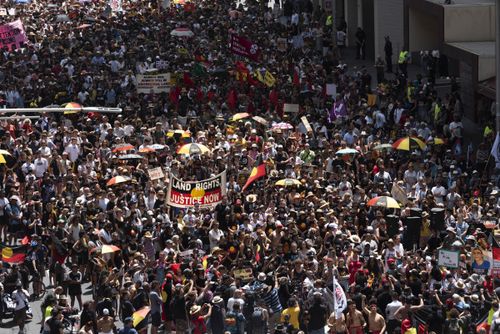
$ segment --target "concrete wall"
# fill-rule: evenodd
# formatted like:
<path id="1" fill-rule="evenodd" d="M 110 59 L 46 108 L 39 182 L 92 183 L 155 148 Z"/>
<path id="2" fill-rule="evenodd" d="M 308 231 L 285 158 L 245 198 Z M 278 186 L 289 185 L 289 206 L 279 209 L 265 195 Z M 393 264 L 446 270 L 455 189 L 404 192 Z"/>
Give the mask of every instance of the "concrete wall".
<path id="1" fill-rule="evenodd" d="M 375 60 L 375 50 L 374 52 L 375 46 L 376 38 L 374 27 L 375 18 L 374 17 L 374 2 L 377 0 L 363 0 L 362 12 L 363 28 L 366 34 L 367 38 L 365 50 L 366 52 L 366 59 L 370 59 Z"/>
<path id="2" fill-rule="evenodd" d="M 465 116 L 471 119 L 476 119 L 474 102 L 475 98 L 475 88 L 473 74 L 473 69 L 471 65 L 465 62 L 461 61 L 459 66 L 460 70 L 461 87 L 460 92 L 463 105 L 464 106 Z"/>
<path id="3" fill-rule="evenodd" d="M 495 6 L 488 4 L 481 4 L 477 5 L 464 5 L 444 6 L 444 35 L 445 42 L 461 42 L 490 41 L 495 40 Z"/>
<path id="4" fill-rule="evenodd" d="M 480 56 L 478 60 L 478 81 L 481 81 L 486 80 L 490 78 L 495 77 L 496 73 L 495 72 L 495 65 L 496 61 L 495 57 L 492 57 Z"/>
<path id="5" fill-rule="evenodd" d="M 374 53 L 375 57 L 380 56 L 383 60 L 385 57 L 384 47 L 385 43 L 384 37 L 389 35 L 392 42 L 393 48 L 393 63 L 396 63 L 399 52 L 404 47 L 404 1 L 400 0 L 374 0 L 374 24 L 375 38 Z"/>
<path id="6" fill-rule="evenodd" d="M 422 50 L 428 50 L 439 49 L 441 44 L 439 38 L 439 24 L 435 17 L 414 8 L 409 8 L 408 16 L 409 50 L 411 52 L 418 52 Z"/>
<path id="7" fill-rule="evenodd" d="M 358 20 L 358 9 L 356 0 L 346 0 L 345 3 L 346 21 L 348 25 L 347 34 L 348 46 L 354 47 L 356 42 L 355 36 L 357 29 L 359 25 Z"/>

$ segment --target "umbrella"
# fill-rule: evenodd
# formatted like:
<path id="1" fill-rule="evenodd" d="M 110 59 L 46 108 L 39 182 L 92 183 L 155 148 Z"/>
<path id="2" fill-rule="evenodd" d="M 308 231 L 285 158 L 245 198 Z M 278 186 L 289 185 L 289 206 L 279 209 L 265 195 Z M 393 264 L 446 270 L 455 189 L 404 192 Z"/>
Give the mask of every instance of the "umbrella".
<path id="1" fill-rule="evenodd" d="M 293 126 L 291 124 L 284 122 L 279 122 L 281 123 L 276 123 L 272 125 L 272 130 L 288 130 L 293 129 Z"/>
<path id="2" fill-rule="evenodd" d="M 131 150 L 135 149 L 135 147 L 134 146 L 130 144 L 125 143 L 123 144 L 119 144 L 114 147 L 112 151 L 114 153 Z"/>
<path id="3" fill-rule="evenodd" d="M 184 138 L 189 138 L 191 135 L 192 134 L 188 131 L 186 131 L 179 129 L 175 130 L 169 130 L 166 135 L 167 137 L 171 137 L 178 136 Z"/>
<path id="4" fill-rule="evenodd" d="M 144 307 L 133 313 L 132 317 L 133 321 L 133 326 L 135 327 L 145 319 L 146 319 L 150 311 L 150 307 L 146 306 L 144 306 Z"/>
<path id="5" fill-rule="evenodd" d="M 441 138 L 436 138 L 438 137 L 431 139 L 433 140 L 428 141 L 429 144 L 438 145 L 444 145 L 445 143 L 445 141 Z"/>
<path id="6" fill-rule="evenodd" d="M 63 105 L 63 106 L 68 109 L 73 108 L 81 108 L 83 107 L 79 104 L 74 102 L 70 102 Z M 64 111 L 64 115 L 75 114 L 79 112 L 80 111 L 74 110 L 67 110 L 69 111 Z"/>
<path id="7" fill-rule="evenodd" d="M 262 117 L 258 116 L 253 116 L 252 119 L 257 122 L 265 126 L 269 125 L 268 124 L 268 121 Z"/>
<path id="8" fill-rule="evenodd" d="M 150 147 L 145 147 L 140 149 L 139 148 L 139 153 L 152 153 L 156 152 L 156 150 Z"/>
<path id="9" fill-rule="evenodd" d="M 78 25 L 77 29 L 83 29 L 93 26 L 89 24 L 83 24 L 79 26 Z"/>
<path id="10" fill-rule="evenodd" d="M 170 34 L 173 36 L 180 37 L 190 37 L 194 36 L 194 34 L 190 29 L 186 28 L 177 28 L 173 30 L 172 30 Z"/>
<path id="11" fill-rule="evenodd" d="M 111 186 L 122 183 L 127 182 L 133 180 L 129 177 L 125 176 L 118 176 L 111 178 L 106 184 L 107 186 Z"/>
<path id="12" fill-rule="evenodd" d="M 244 112 L 242 113 L 238 113 L 233 115 L 229 120 L 231 122 L 233 122 L 241 120 L 247 118 L 251 116 L 249 113 Z"/>
<path id="13" fill-rule="evenodd" d="M 118 159 L 121 160 L 132 160 L 143 159 L 144 157 L 140 155 L 136 154 L 124 154 L 126 155 L 119 156 Z"/>
<path id="14" fill-rule="evenodd" d="M 372 149 L 375 150 L 384 150 L 384 149 L 388 150 L 392 150 L 393 148 L 394 147 L 390 144 L 380 144 L 376 146 Z"/>
<path id="15" fill-rule="evenodd" d="M 300 186 L 302 185 L 300 181 L 296 179 L 287 178 L 279 180 L 274 184 L 277 186 L 292 186 L 297 185 L 295 186 Z"/>
<path id="16" fill-rule="evenodd" d="M 146 147 L 151 148 L 155 150 L 161 150 L 165 148 L 166 146 L 167 145 L 157 144 L 153 144 Z"/>
<path id="17" fill-rule="evenodd" d="M 0 164 L 5 164 L 7 163 L 6 158 L 6 156 L 11 157 L 12 157 L 11 153 L 8 152 L 8 151 L 1 149 L 0 150 Z"/>
<path id="18" fill-rule="evenodd" d="M 177 154 L 192 155 L 197 154 L 201 154 L 210 152 L 210 149 L 206 146 L 202 144 L 192 143 L 188 144 L 186 144 L 181 147 L 177 152 Z"/>
<path id="19" fill-rule="evenodd" d="M 355 149 L 350 148 L 347 148 L 339 150 L 335 153 L 338 155 L 344 155 L 353 154 L 357 154 L 360 152 Z"/>
<path id="20" fill-rule="evenodd" d="M 410 151 L 411 149 L 418 148 L 422 150 L 426 148 L 426 144 L 423 141 L 416 137 L 405 137 L 397 140 L 392 146 L 394 149 Z"/>
<path id="21" fill-rule="evenodd" d="M 401 207 L 400 206 L 397 201 L 393 198 L 388 196 L 379 196 L 373 198 L 368 201 L 367 205 L 370 206 L 377 206 L 387 208 L 395 208 L 399 209 Z"/>
<path id="22" fill-rule="evenodd" d="M 101 252 L 101 254 L 113 253 L 117 251 L 120 251 L 120 248 L 114 245 L 102 245 L 101 247 L 97 247 L 93 249 L 92 248 L 92 252 L 97 251 L 95 250 L 100 250 Z"/>

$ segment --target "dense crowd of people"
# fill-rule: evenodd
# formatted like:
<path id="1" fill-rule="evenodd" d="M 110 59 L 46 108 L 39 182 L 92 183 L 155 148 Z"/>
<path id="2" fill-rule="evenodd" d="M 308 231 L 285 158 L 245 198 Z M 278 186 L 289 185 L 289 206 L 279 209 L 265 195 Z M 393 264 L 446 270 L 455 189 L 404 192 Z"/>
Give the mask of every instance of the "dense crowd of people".
<path id="1" fill-rule="evenodd" d="M 123 0 L 122 11 L 114 11 L 105 1 L 37 1 L 15 6 L 14 14 L 0 17 L 1 24 L 21 19 L 30 42 L 15 50 L 2 50 L 0 72 L 0 104 L 7 108 L 60 106 L 71 102 L 86 106 L 121 107 L 121 114 L 89 113 L 42 113 L 38 119 L 27 118 L 0 120 L 0 148 L 6 163 L 0 165 L 0 237 L 2 254 L 0 295 L 10 294 L 14 302 L 14 324 L 23 334 L 31 297 L 38 295 L 41 281 L 49 282 L 42 305 L 41 334 L 64 333 L 66 319 L 79 322 L 78 333 L 211 333 L 215 334 L 304 333 L 313 334 L 500 333 L 500 280 L 495 266 L 496 236 L 500 206 L 498 170 L 490 153 L 496 134 L 488 128 L 472 150 L 463 136 L 463 108 L 457 86 L 444 96 L 435 90 L 433 73 L 413 78 L 377 58 L 377 85 L 366 68 L 350 69 L 341 53 L 346 41 L 345 24 L 337 21 L 310 0 L 285 0 L 282 7 L 269 8 L 265 1 L 195 1 L 185 4 Z M 216 206 L 173 207 L 166 204 L 170 177 L 187 181 L 208 179 L 225 171 L 227 176 L 226 195 Z M 137 93 L 139 75 L 171 73 L 170 92 Z M 261 48 L 258 62 L 234 54 L 228 46 L 230 33 L 246 37 Z M 204 144 L 209 153 L 176 154 L 179 148 L 188 143 Z M 265 165 L 265 175 L 243 187 L 260 161 Z M 358 57 L 364 58 L 366 33 L 356 32 Z M 187 27 L 193 36 L 173 36 L 172 30 Z M 152 180 L 148 170 L 160 168 L 165 176 Z M 90 300 L 81 296 L 88 285 L 93 294 Z M 110 178 L 124 176 L 122 183 L 108 184 Z M 292 112 L 284 105 L 299 105 L 298 111 Z M 12 261 L 21 249 L 23 261 Z M 387 196 L 373 204 L 370 200 L 380 196 Z M 233 115 L 247 112 L 237 121 Z"/>

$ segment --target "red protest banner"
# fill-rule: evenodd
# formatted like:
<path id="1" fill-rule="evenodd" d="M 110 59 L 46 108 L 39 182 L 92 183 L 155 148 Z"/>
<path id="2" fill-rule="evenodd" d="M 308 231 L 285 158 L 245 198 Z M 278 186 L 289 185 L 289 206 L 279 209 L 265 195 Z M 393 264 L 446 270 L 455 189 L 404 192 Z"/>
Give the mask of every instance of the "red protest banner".
<path id="1" fill-rule="evenodd" d="M 255 61 L 258 61 L 260 54 L 260 49 L 258 45 L 249 40 L 245 38 L 235 34 L 231 34 L 230 39 L 230 48 L 233 53 L 243 56 Z"/>

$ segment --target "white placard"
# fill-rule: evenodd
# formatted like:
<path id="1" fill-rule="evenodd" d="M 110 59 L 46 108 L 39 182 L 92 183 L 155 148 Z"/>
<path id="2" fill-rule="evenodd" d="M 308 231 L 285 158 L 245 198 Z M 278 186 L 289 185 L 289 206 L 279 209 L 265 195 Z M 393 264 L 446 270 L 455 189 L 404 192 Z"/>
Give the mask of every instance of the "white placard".
<path id="1" fill-rule="evenodd" d="M 438 255 L 438 265 L 450 268 L 458 268 L 459 264 L 459 252 L 447 250 L 440 249 Z"/>
<path id="2" fill-rule="evenodd" d="M 297 104 L 289 104 L 285 103 L 284 106 L 284 112 L 295 113 L 299 112 L 299 105 Z"/>
<path id="3" fill-rule="evenodd" d="M 137 93 L 142 93 L 147 94 L 152 93 L 156 94 L 170 91 L 170 73 L 163 74 L 141 74 L 137 75 Z"/>
<path id="4" fill-rule="evenodd" d="M 155 180 L 159 179 L 164 178 L 164 174 L 162 169 L 161 167 L 157 167 L 148 170 L 148 174 L 151 180 Z"/>
<path id="5" fill-rule="evenodd" d="M 326 95 L 331 96 L 336 96 L 337 92 L 337 86 L 335 84 L 331 83 L 326 85 Z"/>

